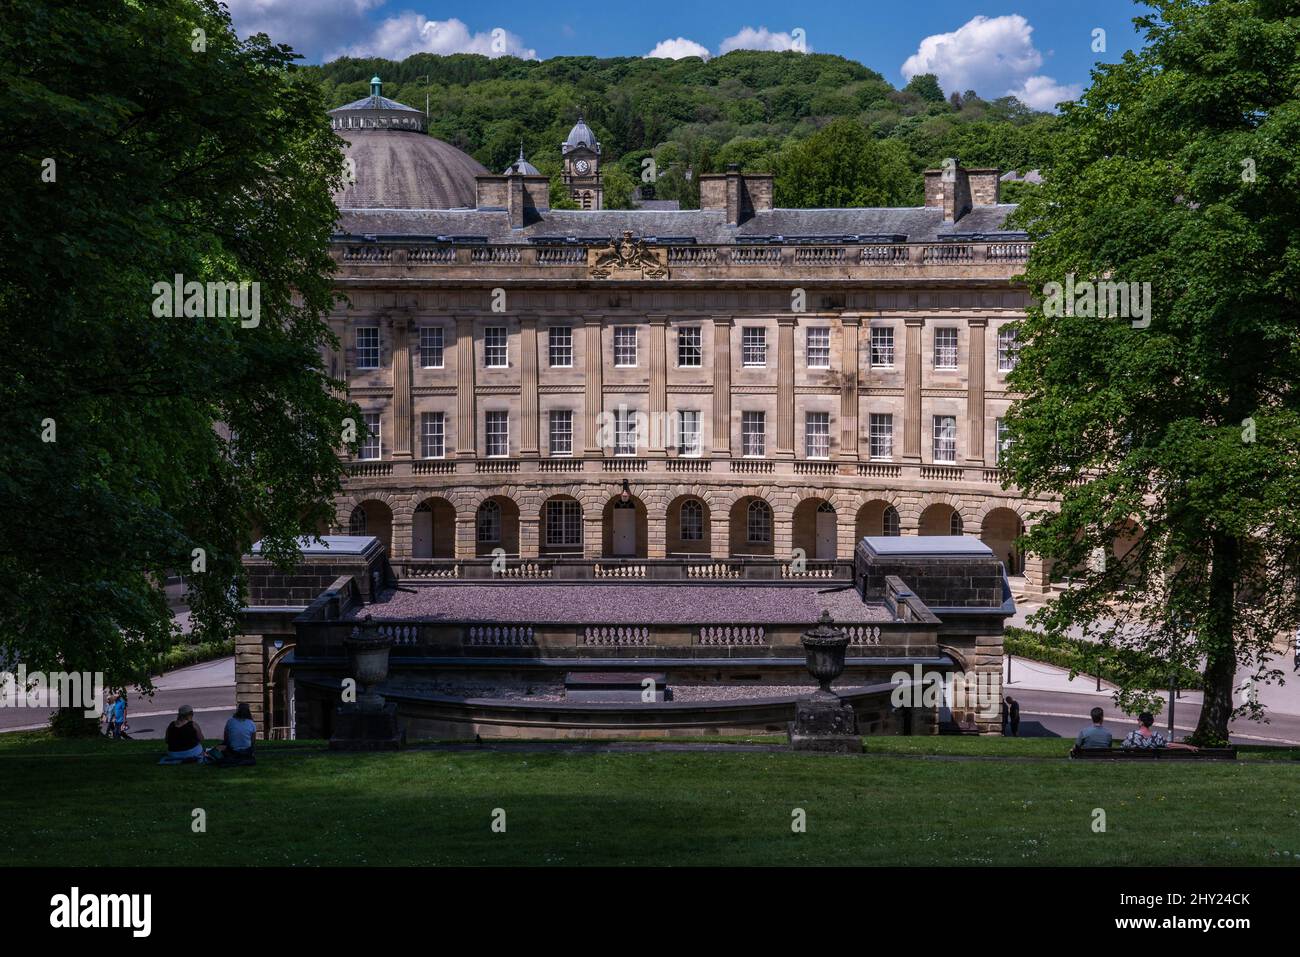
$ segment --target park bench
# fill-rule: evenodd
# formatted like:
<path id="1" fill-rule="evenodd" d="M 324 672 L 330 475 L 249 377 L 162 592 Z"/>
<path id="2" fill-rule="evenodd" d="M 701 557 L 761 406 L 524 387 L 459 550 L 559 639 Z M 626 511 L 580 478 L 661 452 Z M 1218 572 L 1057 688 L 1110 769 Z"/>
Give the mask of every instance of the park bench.
<path id="1" fill-rule="evenodd" d="M 1203 748 L 1195 751 L 1178 748 L 1125 749 L 1121 747 L 1103 748 L 1080 748 L 1076 746 L 1070 750 L 1069 756 L 1073 759 L 1100 760 L 1237 760 L 1237 751 L 1236 747 L 1220 748 Z"/>

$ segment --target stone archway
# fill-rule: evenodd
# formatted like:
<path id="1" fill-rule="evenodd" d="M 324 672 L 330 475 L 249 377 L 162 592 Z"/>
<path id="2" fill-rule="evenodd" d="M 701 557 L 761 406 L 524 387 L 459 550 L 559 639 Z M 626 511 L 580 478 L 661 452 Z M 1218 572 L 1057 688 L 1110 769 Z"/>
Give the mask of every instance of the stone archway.
<path id="1" fill-rule="evenodd" d="M 479 557 L 491 557 L 499 548 L 509 556 L 517 556 L 519 552 L 519 536 L 520 514 L 517 504 L 507 495 L 495 495 L 480 502 L 475 512 L 475 554 Z"/>
<path id="2" fill-rule="evenodd" d="M 697 495 L 685 494 L 671 500 L 666 510 L 666 543 L 669 556 L 676 554 L 701 555 L 708 556 L 711 552 L 712 537 L 710 523 L 711 511 L 707 502 Z"/>
<path id="3" fill-rule="evenodd" d="M 734 557 L 771 557 L 775 555 L 775 515 L 770 503 L 760 496 L 746 495 L 738 498 L 729 508 L 729 554 Z"/>
<path id="4" fill-rule="evenodd" d="M 648 540 L 648 523 L 646 507 L 639 497 L 629 494 L 625 502 L 620 492 L 605 503 L 602 513 L 602 556 L 613 558 L 647 558 Z"/>
<path id="5" fill-rule="evenodd" d="M 430 558 L 449 559 L 454 557 L 455 547 L 455 505 L 443 498 L 435 496 L 424 499 L 416 507 L 412 516 L 412 538 L 411 553 L 413 559 Z"/>
<path id="6" fill-rule="evenodd" d="M 365 499 L 354 507 L 349 518 L 349 534 L 375 536 L 383 544 L 388 555 L 392 557 L 393 529 L 393 512 L 386 503 L 377 499 Z"/>
<path id="7" fill-rule="evenodd" d="M 876 537 L 880 536 L 895 537 L 901 535 L 901 518 L 898 511 L 891 502 L 880 499 L 875 499 L 867 502 L 858 509 L 855 522 L 855 542 L 867 536 Z"/>
<path id="8" fill-rule="evenodd" d="M 539 511 L 540 528 L 539 541 L 539 554 L 545 556 L 565 555 L 582 557 L 584 545 L 583 506 L 574 496 L 566 494 L 551 495 L 542 502 Z"/>
<path id="9" fill-rule="evenodd" d="M 959 535 L 963 533 L 964 527 L 960 514 L 953 506 L 945 503 L 936 503 L 929 506 L 920 514 L 918 525 L 918 534 L 924 536 L 938 536 Z"/>
<path id="10" fill-rule="evenodd" d="M 1024 567 L 1024 557 L 1017 545 L 1017 541 L 1024 533 L 1024 524 L 1020 517 L 1013 509 L 1003 506 L 991 508 L 983 517 L 980 529 L 980 540 L 992 550 L 996 558 L 1005 563 L 1008 575 L 1021 575 Z"/>
<path id="11" fill-rule="evenodd" d="M 834 505 L 824 497 L 808 497 L 799 502 L 793 513 L 793 547 L 802 550 L 808 559 L 831 560 L 836 557 L 837 533 L 837 514 Z"/>

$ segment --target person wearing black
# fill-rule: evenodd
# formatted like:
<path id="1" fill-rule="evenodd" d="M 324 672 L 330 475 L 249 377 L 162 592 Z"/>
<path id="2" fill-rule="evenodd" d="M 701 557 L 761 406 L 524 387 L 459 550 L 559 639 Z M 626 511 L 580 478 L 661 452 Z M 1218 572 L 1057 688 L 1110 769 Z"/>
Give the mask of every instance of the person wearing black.
<path id="1" fill-rule="evenodd" d="M 205 755 L 202 730 L 193 719 L 193 707 L 183 704 L 178 711 L 177 718 L 167 726 L 165 733 L 167 752 L 166 760 L 175 762 L 194 760 L 202 761 Z"/>
<path id="2" fill-rule="evenodd" d="M 1001 732 L 1003 736 L 1009 736 L 1009 704 L 1010 698 L 1008 695 L 1001 703 Z"/>
<path id="3" fill-rule="evenodd" d="M 1020 721 L 1020 709 L 1018 701 L 1011 696 L 1007 696 L 1008 713 L 1008 717 L 1011 736 L 1018 736 Z"/>

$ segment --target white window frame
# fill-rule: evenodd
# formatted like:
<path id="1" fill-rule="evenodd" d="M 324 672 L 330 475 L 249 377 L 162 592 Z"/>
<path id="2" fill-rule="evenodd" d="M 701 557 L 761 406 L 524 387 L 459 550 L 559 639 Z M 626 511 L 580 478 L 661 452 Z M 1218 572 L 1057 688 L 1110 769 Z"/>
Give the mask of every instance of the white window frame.
<path id="1" fill-rule="evenodd" d="M 553 409 L 548 412 L 548 448 L 550 456 L 561 457 L 568 457 L 573 455 L 573 415 L 572 410 L 562 409 Z M 557 439 L 563 440 L 559 444 L 568 446 L 563 448 L 557 448 Z"/>
<path id="2" fill-rule="evenodd" d="M 829 369 L 831 365 L 831 328 L 826 326 L 808 327 L 806 331 L 805 349 L 807 368 L 812 369 Z M 815 354 L 819 361 L 814 361 Z"/>
<path id="3" fill-rule="evenodd" d="M 936 464 L 955 464 L 957 456 L 957 421 L 956 416 L 948 415 L 933 415 L 932 461 Z M 951 451 L 950 457 L 941 457 L 941 453 L 945 453 Z"/>
<path id="4" fill-rule="evenodd" d="M 1006 373 L 1014 370 L 1018 361 L 1019 345 L 1016 326 L 1006 325 L 998 329 L 997 349 L 998 371 Z"/>
<path id="5" fill-rule="evenodd" d="M 550 368 L 572 368 L 574 359 L 573 344 L 573 326 L 558 325 L 548 328 L 548 359 Z"/>
<path id="6" fill-rule="evenodd" d="M 1000 465 L 1002 461 L 1003 454 L 1009 447 L 1012 441 L 1009 433 L 1009 429 L 1006 424 L 1005 418 L 998 416 L 995 420 L 995 464 Z"/>
<path id="7" fill-rule="evenodd" d="M 484 328 L 483 337 L 483 354 L 484 368 L 508 368 L 509 363 L 508 350 L 508 329 L 504 326 L 490 326 Z"/>
<path id="8" fill-rule="evenodd" d="M 682 503 L 679 513 L 679 539 L 683 542 L 702 542 L 704 538 L 704 510 L 703 503 L 696 499 L 688 499 Z"/>
<path id="9" fill-rule="evenodd" d="M 508 411 L 502 410 L 484 410 L 484 440 L 485 456 L 491 458 L 509 457 L 510 442 L 509 415 Z M 498 446 L 504 451 L 493 451 L 494 443 L 498 439 L 502 440 L 502 445 Z M 501 426 L 496 430 L 493 426 Z"/>
<path id="10" fill-rule="evenodd" d="M 934 330 L 933 349 L 933 369 L 941 371 L 954 371 L 958 369 L 959 354 L 959 335 L 957 327 L 938 327 Z"/>
<path id="11" fill-rule="evenodd" d="M 639 439 L 637 424 L 637 411 L 623 406 L 614 409 L 614 456 L 619 457 L 636 457 Z"/>
<path id="12" fill-rule="evenodd" d="M 701 457 L 703 451 L 702 434 L 702 419 L 700 410 L 680 410 L 678 414 L 679 429 L 678 442 L 678 455 L 685 457 Z"/>
<path id="13" fill-rule="evenodd" d="M 767 345 L 766 328 L 761 326 L 744 326 L 742 330 L 742 368 L 764 368 L 767 364 Z"/>
<path id="14" fill-rule="evenodd" d="M 774 519 L 771 507 L 765 500 L 757 499 L 748 504 L 746 516 L 746 544 L 772 545 Z"/>
<path id="15" fill-rule="evenodd" d="M 638 364 L 638 344 L 637 327 L 633 325 L 621 325 L 613 327 L 613 355 L 615 368 L 635 368 Z"/>
<path id="16" fill-rule="evenodd" d="M 548 548 L 581 548 L 583 544 L 583 530 L 581 504 L 575 500 L 566 499 L 547 501 L 544 528 L 545 543 Z"/>
<path id="17" fill-rule="evenodd" d="M 869 366 L 873 368 L 893 368 L 895 361 L 895 339 L 893 327 L 871 327 L 869 342 Z"/>
<path id="18" fill-rule="evenodd" d="M 421 445 L 422 457 L 426 459 L 441 459 L 445 457 L 446 451 L 446 412 L 438 411 L 436 412 L 422 412 L 421 417 Z M 434 450 L 436 441 L 436 453 Z"/>
<path id="19" fill-rule="evenodd" d="M 677 364 L 679 368 L 702 368 L 702 343 L 703 339 L 702 328 L 697 325 L 678 327 L 677 336 Z"/>
<path id="20" fill-rule="evenodd" d="M 425 326 L 420 328 L 420 338 L 419 347 L 421 367 L 439 369 L 444 367 L 445 354 L 444 331 L 441 326 Z"/>
<path id="21" fill-rule="evenodd" d="M 382 435 L 382 414 L 378 412 L 363 412 L 362 417 L 368 433 L 367 437 L 358 449 L 358 459 L 364 461 L 372 461 L 381 459 L 383 454 Z"/>
<path id="22" fill-rule="evenodd" d="M 890 537 L 897 537 L 901 536 L 901 518 L 896 508 L 892 505 L 887 505 L 882 515 L 882 535 Z"/>
<path id="23" fill-rule="evenodd" d="M 805 411 L 805 458 L 810 459 L 830 459 L 830 413 L 826 411 Z"/>
<path id="24" fill-rule="evenodd" d="M 498 543 L 502 541 L 502 511 L 498 502 L 490 499 L 480 504 L 476 513 L 476 541 L 483 544 Z"/>
<path id="25" fill-rule="evenodd" d="M 743 456 L 749 458 L 761 458 L 765 457 L 766 444 L 765 440 L 766 432 L 766 418 L 765 411 L 752 410 L 742 412 L 742 448 Z"/>
<path id="26" fill-rule="evenodd" d="M 893 413 L 870 413 L 868 419 L 868 443 L 869 459 L 879 461 L 892 461 L 894 457 L 893 448 Z M 877 444 L 878 440 L 880 444 L 879 449 Z"/>
<path id="27" fill-rule="evenodd" d="M 379 369 L 381 360 L 381 346 L 378 326 L 358 326 L 356 330 L 356 369 L 361 370 Z"/>

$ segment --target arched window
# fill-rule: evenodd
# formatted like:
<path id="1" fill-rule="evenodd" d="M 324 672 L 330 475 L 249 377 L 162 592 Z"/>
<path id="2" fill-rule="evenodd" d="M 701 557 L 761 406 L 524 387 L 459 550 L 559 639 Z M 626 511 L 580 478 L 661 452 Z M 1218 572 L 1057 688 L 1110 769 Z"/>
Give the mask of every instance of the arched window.
<path id="1" fill-rule="evenodd" d="M 817 512 L 821 514 L 828 514 L 835 515 L 835 508 L 830 502 L 824 501 L 818 507 Z"/>
<path id="2" fill-rule="evenodd" d="M 883 515 L 883 534 L 886 536 L 897 537 L 901 535 L 901 524 L 899 514 L 893 506 L 887 506 Z"/>
<path id="3" fill-rule="evenodd" d="M 957 536 L 964 534 L 964 524 L 960 514 L 954 509 L 950 519 L 950 535 Z"/>
<path id="4" fill-rule="evenodd" d="M 497 502 L 490 500 L 480 504 L 477 515 L 477 541 L 481 543 L 493 543 L 501 541 L 501 508 Z"/>
<path id="5" fill-rule="evenodd" d="M 703 541 L 703 504 L 697 500 L 688 500 L 682 504 L 680 512 L 680 540 L 685 541 Z"/>
<path id="6" fill-rule="evenodd" d="M 356 506 L 351 513 L 349 521 L 349 534 L 353 536 L 364 536 L 366 533 L 366 514 L 364 509 L 360 506 Z"/>
<path id="7" fill-rule="evenodd" d="M 755 500 L 748 505 L 747 516 L 747 542 L 751 544 L 767 544 L 772 542 L 772 528 L 773 522 L 771 509 L 765 501 Z"/>

